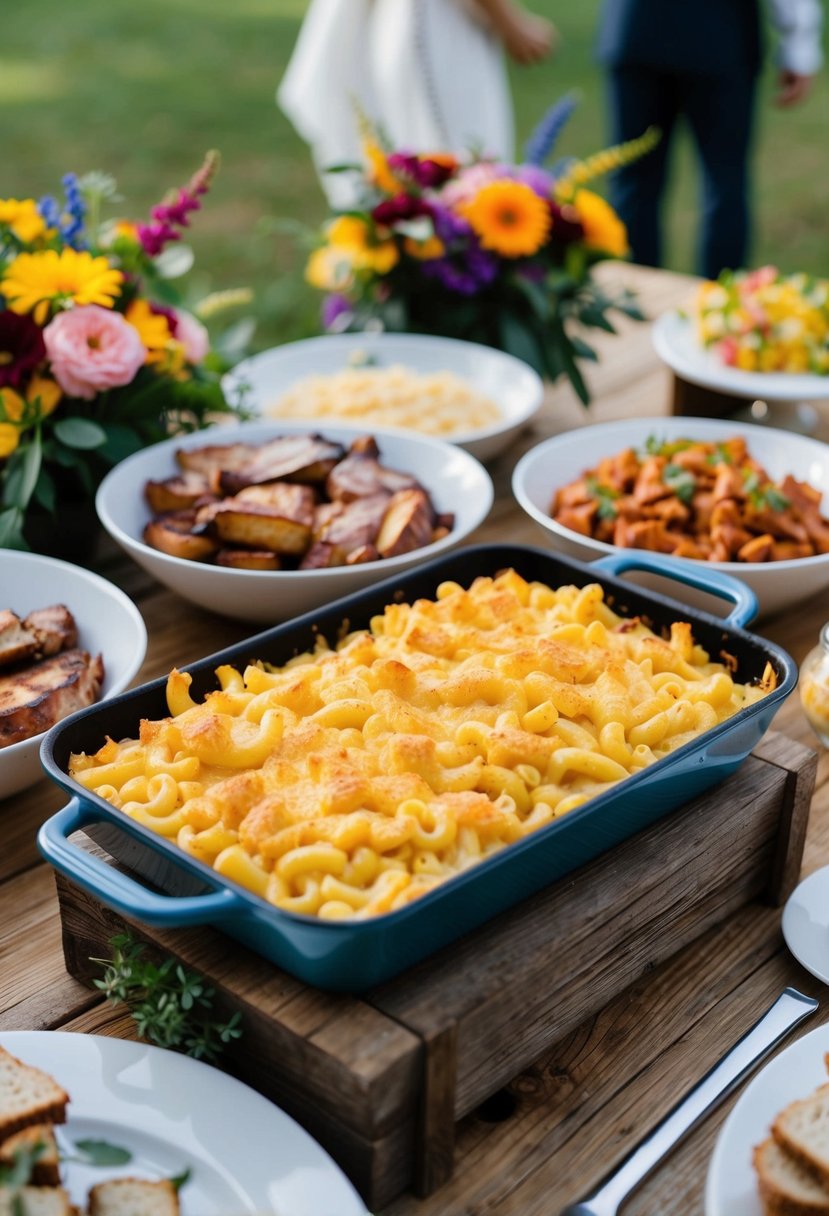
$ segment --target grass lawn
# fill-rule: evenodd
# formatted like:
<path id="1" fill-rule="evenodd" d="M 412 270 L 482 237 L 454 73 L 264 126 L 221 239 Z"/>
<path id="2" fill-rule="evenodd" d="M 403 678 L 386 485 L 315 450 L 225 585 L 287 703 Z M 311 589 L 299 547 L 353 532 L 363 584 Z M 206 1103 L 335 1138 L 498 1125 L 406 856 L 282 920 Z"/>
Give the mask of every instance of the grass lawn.
<path id="1" fill-rule="evenodd" d="M 197 290 L 249 285 L 256 291 L 259 347 L 314 331 L 318 301 L 300 282 L 300 260 L 289 239 L 268 228 L 267 217 L 294 217 L 313 224 L 325 216 L 325 207 L 305 148 L 274 104 L 274 90 L 287 61 L 305 8 L 304 0 L 114 0 L 31 0 L 5 6 L 0 64 L 0 196 L 25 196 L 57 191 L 62 172 L 102 168 L 116 175 L 123 195 L 122 212 L 139 218 L 166 189 L 186 180 L 209 146 L 222 151 L 223 168 L 192 233 L 198 263 L 192 286 Z M 823 121 L 829 100 L 829 82 L 824 74 L 807 106 L 792 112 L 777 112 L 768 102 L 771 80 L 766 74 L 756 164 L 758 234 L 753 259 L 829 274 L 825 216 L 829 207 Z M 563 41 L 556 62 L 512 73 L 521 141 L 546 106 L 566 89 L 578 88 L 582 102 L 559 148 L 563 154 L 585 154 L 603 144 L 602 80 L 591 56 L 599 0 L 566 5 L 549 0 L 534 0 L 534 8 L 556 18 Z M 680 147 L 671 189 L 670 267 L 691 270 L 696 193 L 690 150 Z"/>

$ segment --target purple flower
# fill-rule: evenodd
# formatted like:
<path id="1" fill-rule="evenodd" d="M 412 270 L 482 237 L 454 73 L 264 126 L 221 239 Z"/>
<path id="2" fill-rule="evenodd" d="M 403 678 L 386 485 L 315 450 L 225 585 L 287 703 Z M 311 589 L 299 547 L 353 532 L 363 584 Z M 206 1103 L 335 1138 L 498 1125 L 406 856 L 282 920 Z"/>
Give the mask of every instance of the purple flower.
<path id="1" fill-rule="evenodd" d="M 321 317 L 323 328 L 327 331 L 341 332 L 348 323 L 346 319 L 352 316 L 352 307 L 350 302 L 343 294 L 333 293 L 324 297 L 321 308 Z"/>
<path id="2" fill-rule="evenodd" d="M 545 200 L 551 198 L 555 182 L 553 178 L 547 171 L 535 165 L 528 164 L 526 165 L 518 166 L 512 175 L 514 179 L 520 181 L 529 186 L 538 195 Z"/>
<path id="3" fill-rule="evenodd" d="M 62 179 L 64 189 L 65 201 L 62 209 L 53 196 L 43 196 L 38 202 L 38 210 L 48 228 L 57 230 L 64 243 L 75 250 L 87 247 L 83 237 L 86 212 L 86 206 L 78 182 L 77 174 L 67 172 Z"/>
<path id="4" fill-rule="evenodd" d="M 19 315 L 9 310 L 2 310 L 0 314 L 0 387 L 20 388 L 22 382 L 47 355 L 41 329 L 29 315 Z"/>

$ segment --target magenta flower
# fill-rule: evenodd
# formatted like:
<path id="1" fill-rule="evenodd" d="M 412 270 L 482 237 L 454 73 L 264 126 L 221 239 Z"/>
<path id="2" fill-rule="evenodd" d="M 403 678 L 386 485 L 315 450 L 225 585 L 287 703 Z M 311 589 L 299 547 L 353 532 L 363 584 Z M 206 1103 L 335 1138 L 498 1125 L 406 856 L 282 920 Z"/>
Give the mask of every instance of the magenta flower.
<path id="1" fill-rule="evenodd" d="M 41 329 L 29 315 L 19 315 L 9 310 L 2 310 L 0 314 L 0 388 L 7 387 L 18 389 L 23 381 L 46 356 L 46 352 Z"/>
<path id="2" fill-rule="evenodd" d="M 203 164 L 187 185 L 151 209 L 153 224 L 137 226 L 138 237 L 145 252 L 151 257 L 157 256 L 168 243 L 181 239 L 180 229 L 189 226 L 189 214 L 201 208 L 200 197 L 208 190 L 219 163 L 218 153 L 211 151 L 206 154 Z"/>
<path id="3" fill-rule="evenodd" d="M 423 189 L 436 189 L 448 181 L 455 171 L 454 163 L 442 163 L 427 157 L 420 157 L 413 154 L 399 152 L 388 155 L 388 164 L 393 173 L 405 175 L 414 183 Z"/>
<path id="4" fill-rule="evenodd" d="M 431 215 L 432 208 L 422 197 L 399 193 L 381 202 L 372 210 L 371 214 L 376 223 L 388 227 L 396 222 Z"/>

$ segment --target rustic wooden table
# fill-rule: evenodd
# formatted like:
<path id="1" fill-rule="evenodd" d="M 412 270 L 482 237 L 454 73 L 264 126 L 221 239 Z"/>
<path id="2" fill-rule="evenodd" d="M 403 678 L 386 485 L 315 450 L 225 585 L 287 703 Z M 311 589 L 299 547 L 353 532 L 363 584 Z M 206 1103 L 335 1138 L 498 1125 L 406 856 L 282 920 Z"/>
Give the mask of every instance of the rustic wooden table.
<path id="1" fill-rule="evenodd" d="M 425 1201 L 406 1195 L 386 1209 L 387 1216 L 552 1216 L 598 1181 L 759 1016 L 788 983 L 821 1000 L 821 1009 L 803 1029 L 829 1020 L 829 994 L 793 961 L 782 943 L 779 910 L 751 903 L 612 1001 L 512 1083 L 509 1097 L 465 1118 L 458 1129 L 455 1172 L 452 1180 Z M 0 806 L 6 842 L 0 857 L 0 1030 L 59 1029 L 130 1037 L 130 1021 L 65 973 L 52 870 L 40 861 L 35 845 L 36 827 L 65 800 L 46 780 Z M 543 542 L 542 536 L 515 504 L 510 493 L 510 474 L 521 452 L 545 437 L 590 422 L 667 414 L 672 392 L 671 377 L 651 349 L 649 326 L 623 323 L 620 337 L 600 335 L 601 362 L 588 373 L 594 403 L 586 413 L 565 384 L 552 390 L 534 427 L 493 466 L 497 505 L 473 541 Z M 124 588 L 139 603 L 151 638 L 140 680 L 151 679 L 245 637 L 251 628 L 202 612 L 157 585 L 125 558 L 109 555 L 100 571 Z M 662 1164 L 626 1207 L 629 1216 L 693 1216 L 702 1212 L 704 1182 L 713 1142 L 731 1103 L 727 1103 Z M 829 609 L 823 595 L 761 624 L 759 632 L 786 647 L 799 662 L 814 644 Z M 613 267 L 608 276 L 635 288 L 649 317 L 686 301 L 693 281 L 683 276 L 633 267 Z M 804 874 L 829 862 L 829 755 L 821 753 L 804 860 Z M 812 747 L 816 744 L 795 695 L 781 710 L 774 728 Z M 829 411 L 818 436 L 829 439 Z"/>

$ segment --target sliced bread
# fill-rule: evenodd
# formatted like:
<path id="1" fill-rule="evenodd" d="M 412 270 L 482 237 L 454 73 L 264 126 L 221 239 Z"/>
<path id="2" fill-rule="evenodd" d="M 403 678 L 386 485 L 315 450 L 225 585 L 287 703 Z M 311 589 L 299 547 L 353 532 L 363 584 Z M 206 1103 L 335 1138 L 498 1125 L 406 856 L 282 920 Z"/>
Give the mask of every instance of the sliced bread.
<path id="1" fill-rule="evenodd" d="M 24 1127 L 40 1123 L 61 1123 L 65 1121 L 69 1097 L 51 1076 L 39 1069 L 24 1063 L 0 1046 L 0 1143 Z"/>
<path id="2" fill-rule="evenodd" d="M 73 1211 L 68 1194 L 61 1188 L 48 1188 L 27 1186 L 12 1189 L 0 1186 L 0 1216 L 16 1216 L 21 1210 L 27 1216 L 72 1216 Z"/>
<path id="3" fill-rule="evenodd" d="M 176 1189 L 169 1180 L 151 1181 L 130 1178 L 121 1178 L 95 1185 L 89 1193 L 88 1202 L 89 1216 L 179 1216 L 180 1208 Z"/>
<path id="4" fill-rule="evenodd" d="M 829 1189 L 825 1188 L 816 1176 L 795 1159 L 770 1136 L 754 1149 L 753 1161 L 758 1177 L 760 1195 L 764 1205 L 766 1216 L 829 1216 Z"/>
<path id="5" fill-rule="evenodd" d="M 28 1182 L 36 1186 L 49 1187 L 56 1187 L 60 1185 L 60 1165 L 58 1148 L 52 1126 L 45 1124 L 36 1124 L 20 1131 L 7 1138 L 0 1146 L 0 1164 L 12 1164 L 17 1151 L 22 1148 L 33 1150 L 38 1144 L 42 1147 L 34 1162 Z"/>
<path id="6" fill-rule="evenodd" d="M 793 1156 L 829 1186 L 829 1085 L 823 1085 L 807 1098 L 792 1102 L 780 1112 L 772 1125 L 772 1134 L 775 1140 Z"/>

